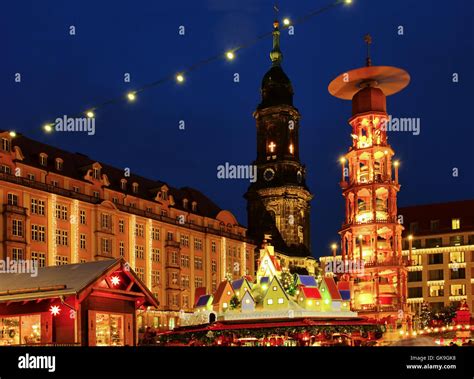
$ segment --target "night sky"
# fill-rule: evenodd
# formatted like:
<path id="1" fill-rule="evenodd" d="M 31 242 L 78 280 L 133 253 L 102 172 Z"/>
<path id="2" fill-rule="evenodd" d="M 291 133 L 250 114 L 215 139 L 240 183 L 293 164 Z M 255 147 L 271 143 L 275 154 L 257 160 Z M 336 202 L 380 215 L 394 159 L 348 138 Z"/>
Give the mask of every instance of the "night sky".
<path id="1" fill-rule="evenodd" d="M 226 162 L 233 164 L 250 164 L 256 157 L 256 130 L 252 114 L 260 100 L 260 81 L 270 66 L 271 37 L 239 52 L 233 62 L 219 60 L 188 74 L 183 85 L 170 82 L 145 92 L 132 104 L 124 102 L 97 111 L 96 133 L 93 137 L 83 133 L 44 134 L 40 128 L 43 124 L 65 114 L 72 115 L 149 82 L 161 79 L 201 60 L 223 52 L 272 29 L 273 1 L 240 0 L 176 1 L 61 1 L 18 1 L 0 4 L 0 25 L 1 45 L 0 76 L 2 115 L 1 129 L 13 129 L 35 139 L 120 167 L 129 167 L 134 173 L 164 181 L 173 186 L 190 186 L 201 190 L 223 208 L 231 210 L 242 224 L 246 224 L 246 204 L 242 196 L 249 184 L 246 180 L 219 180 L 216 176 L 217 166 Z M 339 6 L 295 27 L 295 35 L 282 34 L 283 68 L 292 81 L 295 92 L 294 104 L 302 114 L 300 134 L 301 159 L 307 165 L 308 185 L 315 196 L 311 206 L 313 256 L 328 254 L 330 242 L 338 241 L 337 232 L 343 219 L 343 201 L 339 185 L 340 169 L 337 158 L 349 148 L 351 103 L 330 96 L 327 90 L 328 82 L 341 73 L 363 65 L 365 56 L 364 34 L 369 33 L 373 36 L 372 55 L 373 65 L 391 65 L 407 69 L 412 79 L 406 90 L 388 98 L 388 113 L 398 117 L 421 118 L 421 134 L 389 133 L 389 141 L 401 162 L 399 206 L 474 198 L 472 95 L 474 88 L 474 2 L 470 0 L 435 1 L 429 0 L 355 0 L 351 6 Z M 297 18 L 332 2 L 327 0 L 279 1 L 280 17 Z M 131 73 L 132 83 L 123 83 L 123 74 Z M 14 73 L 22 73 L 22 83 L 14 83 Z M 240 73 L 240 83 L 233 83 L 233 73 Z M 185 37 L 178 34 L 180 24 L 186 27 Z M 76 27 L 76 36 L 68 35 L 71 24 Z M 185 131 L 178 128 L 180 119 L 186 121 Z M 459 83 L 452 83 L 453 73 L 459 73 Z M 404 26 L 404 35 L 398 35 L 398 26 Z M 459 176 L 453 178 L 453 168 L 459 169 Z"/>

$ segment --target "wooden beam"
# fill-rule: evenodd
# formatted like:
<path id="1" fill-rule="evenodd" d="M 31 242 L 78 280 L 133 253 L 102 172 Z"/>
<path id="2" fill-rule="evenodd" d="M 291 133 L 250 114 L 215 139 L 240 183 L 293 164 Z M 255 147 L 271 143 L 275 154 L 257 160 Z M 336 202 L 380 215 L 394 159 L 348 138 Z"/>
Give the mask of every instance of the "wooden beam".
<path id="1" fill-rule="evenodd" d="M 144 294 L 140 292 L 127 291 L 118 289 L 100 288 L 93 288 L 93 293 L 96 292 L 112 293 L 125 295 L 126 296 L 141 297 L 145 297 L 145 294 Z"/>
<path id="2" fill-rule="evenodd" d="M 126 289 L 126 291 L 130 291 L 134 284 L 135 284 L 133 279 L 131 278 L 130 278 L 131 280 L 129 284 Z"/>

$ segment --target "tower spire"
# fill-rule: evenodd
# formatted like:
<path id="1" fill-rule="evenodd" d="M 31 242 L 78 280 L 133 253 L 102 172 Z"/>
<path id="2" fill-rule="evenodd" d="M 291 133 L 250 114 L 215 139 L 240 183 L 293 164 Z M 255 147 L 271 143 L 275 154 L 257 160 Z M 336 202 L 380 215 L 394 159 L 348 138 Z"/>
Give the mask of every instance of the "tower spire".
<path id="1" fill-rule="evenodd" d="M 280 49 L 280 38 L 279 23 L 277 19 L 277 17 L 279 10 L 278 6 L 275 3 L 274 7 L 275 13 L 275 20 L 273 24 L 273 47 L 271 53 L 270 51 L 270 56 L 272 63 L 273 66 L 280 66 L 282 61 L 283 57 L 282 53 Z"/>

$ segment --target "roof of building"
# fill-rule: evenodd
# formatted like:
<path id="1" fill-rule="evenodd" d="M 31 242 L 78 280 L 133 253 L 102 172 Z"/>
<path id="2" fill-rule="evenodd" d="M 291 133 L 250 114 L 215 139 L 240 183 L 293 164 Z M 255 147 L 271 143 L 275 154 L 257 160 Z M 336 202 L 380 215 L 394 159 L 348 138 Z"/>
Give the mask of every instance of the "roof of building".
<path id="1" fill-rule="evenodd" d="M 350 300 L 351 297 L 350 292 L 349 290 L 339 290 L 339 291 L 341 295 L 342 300 Z"/>
<path id="2" fill-rule="evenodd" d="M 244 284 L 247 280 L 246 278 L 239 278 L 241 279 L 237 279 L 232 282 L 232 288 L 235 290 L 239 290 Z M 250 285 L 249 286 L 250 288 Z"/>
<path id="3" fill-rule="evenodd" d="M 212 295 L 207 294 L 205 295 L 201 295 L 196 302 L 196 305 L 194 306 L 199 307 L 206 306 L 209 302 L 209 301 L 212 297 Z"/>
<path id="4" fill-rule="evenodd" d="M 260 280 L 260 284 L 268 284 L 270 281 L 270 277 L 266 276 L 265 277 L 261 277 Z"/>
<path id="5" fill-rule="evenodd" d="M 455 232 L 469 231 L 474 230 L 474 199 L 469 200 L 455 201 L 448 202 L 409 206 L 398 208 L 398 214 L 403 216 L 403 223 L 405 227 L 404 235 L 412 234 L 417 235 L 437 234 L 450 232 L 454 232 L 452 228 L 452 219 L 456 218 L 460 218 L 460 229 L 457 229 Z M 436 229 L 433 229 L 431 221 L 435 221 L 439 219 L 439 223 Z M 412 231 L 410 227 L 411 223 L 417 223 L 417 231 Z"/>
<path id="6" fill-rule="evenodd" d="M 304 295 L 307 299 L 321 299 L 321 295 L 318 288 L 310 287 L 306 287 L 302 286 L 301 289 Z"/>
<path id="7" fill-rule="evenodd" d="M 333 278 L 331 277 L 324 277 L 323 280 L 327 287 L 330 294 L 332 300 L 342 300 L 341 294 L 340 294 L 335 282 Z"/>
<path id="8" fill-rule="evenodd" d="M 37 275 L 33 277 L 31 273 L 5 273 L 0 276 L 0 302 L 4 301 L 23 300 L 73 295 L 77 295 L 86 288 L 108 272 L 123 267 L 126 262 L 122 259 L 105 259 L 107 260 L 94 261 L 83 263 L 42 267 L 38 268 Z M 151 305 L 158 306 L 158 303 L 146 286 L 137 276 L 130 267 L 128 272 L 132 275 L 135 281 L 146 295 Z"/>
<path id="9" fill-rule="evenodd" d="M 340 290 L 350 290 L 350 282 L 348 281 L 338 281 L 337 284 L 337 288 Z"/>
<path id="10" fill-rule="evenodd" d="M 16 137 L 12 139 L 12 151 L 14 146 L 19 146 L 24 157 L 22 163 L 44 170 L 45 169 L 51 172 L 81 181 L 85 182 L 84 176 L 94 163 L 99 163 L 102 168 L 102 173 L 107 175 L 110 183 L 109 189 L 126 194 L 147 200 L 154 201 L 157 193 L 163 185 L 167 186 L 175 201 L 174 208 L 212 218 L 215 218 L 222 209 L 201 192 L 196 189 L 189 187 L 176 188 L 172 187 L 163 181 L 150 179 L 137 175 L 132 172 L 129 177 L 124 177 L 124 170 L 92 159 L 85 155 L 80 153 L 72 153 L 32 139 L 18 133 Z M 197 203 L 196 211 L 192 211 L 191 207 L 184 208 L 182 200 L 186 198 L 191 206 L 192 201 Z M 39 158 L 41 153 L 47 154 L 48 158 L 46 167 L 41 165 Z M 55 158 L 63 159 L 63 164 L 62 169 L 58 170 L 55 164 Z M 121 188 L 121 179 L 127 179 L 127 186 L 125 190 Z M 132 183 L 138 183 L 138 192 L 133 192 Z"/>
<path id="11" fill-rule="evenodd" d="M 206 287 L 199 287 L 195 288 L 195 293 L 194 297 L 195 301 L 195 307 L 196 305 L 198 300 L 201 296 L 206 295 L 207 290 Z"/>
<path id="12" fill-rule="evenodd" d="M 317 287 L 317 285 L 316 278 L 310 275 L 298 275 L 298 279 L 299 283 L 305 286 L 313 287 Z"/>
<path id="13" fill-rule="evenodd" d="M 228 288 L 233 292 L 232 286 L 230 284 L 227 280 L 225 280 L 221 282 L 218 287 L 214 294 L 213 305 L 219 304 L 223 296 L 226 289 L 227 288 Z"/>

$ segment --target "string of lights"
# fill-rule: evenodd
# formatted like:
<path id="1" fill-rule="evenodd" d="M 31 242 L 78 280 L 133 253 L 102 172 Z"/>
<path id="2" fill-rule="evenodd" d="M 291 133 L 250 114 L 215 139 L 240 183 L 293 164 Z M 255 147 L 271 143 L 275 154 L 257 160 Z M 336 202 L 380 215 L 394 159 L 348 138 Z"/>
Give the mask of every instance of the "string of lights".
<path id="1" fill-rule="evenodd" d="M 137 95 L 147 90 L 157 87 L 170 81 L 175 81 L 179 84 L 184 82 L 187 74 L 200 68 L 203 66 L 220 59 L 225 59 L 231 62 L 235 57 L 237 52 L 241 50 L 252 46 L 261 40 L 272 36 L 273 30 L 260 35 L 255 38 L 232 49 L 227 51 L 202 60 L 187 67 L 177 73 L 170 74 L 158 80 L 145 84 L 140 87 L 110 99 L 97 104 L 78 114 L 71 116 L 71 118 L 84 117 L 95 118 L 97 110 L 113 104 L 125 101 L 133 102 L 137 99 Z M 308 13 L 292 21 L 288 18 L 284 18 L 282 29 L 284 30 L 296 25 L 306 22 L 312 18 L 340 5 L 348 5 L 352 3 L 352 0 L 336 0 L 336 1 L 314 11 Z M 48 122 L 42 126 L 43 130 L 47 133 L 53 133 L 55 123 Z M 15 138 L 16 132 L 10 130 L 10 136 Z"/>

